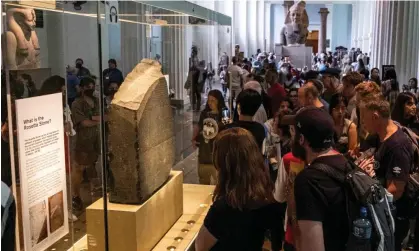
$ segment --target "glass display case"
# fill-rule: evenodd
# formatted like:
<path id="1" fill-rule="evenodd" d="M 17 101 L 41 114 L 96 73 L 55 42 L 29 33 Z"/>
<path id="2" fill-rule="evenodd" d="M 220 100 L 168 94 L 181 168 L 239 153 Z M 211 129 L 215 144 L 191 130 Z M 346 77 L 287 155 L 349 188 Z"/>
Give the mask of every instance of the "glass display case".
<path id="1" fill-rule="evenodd" d="M 19 250 L 135 250 L 187 250 L 192 246 L 194 233 L 198 231 L 200 219 L 191 216 L 204 214 L 209 202 L 199 202 L 198 190 L 209 199 L 212 186 L 186 186 L 182 183 L 199 184 L 198 171 L 198 152 L 192 139 L 209 91 L 220 88 L 219 69 L 231 56 L 233 50 L 231 28 L 231 18 L 185 1 L 2 1 L 2 183 L 11 189 L 16 209 L 11 208 L 11 215 L 16 214 L 15 222 L 8 229 L 12 237 L 8 244 Z M 199 83 L 199 99 L 190 86 L 191 67 L 197 63 L 201 72 L 211 75 Z M 127 229 L 121 232 L 121 222 Z"/>

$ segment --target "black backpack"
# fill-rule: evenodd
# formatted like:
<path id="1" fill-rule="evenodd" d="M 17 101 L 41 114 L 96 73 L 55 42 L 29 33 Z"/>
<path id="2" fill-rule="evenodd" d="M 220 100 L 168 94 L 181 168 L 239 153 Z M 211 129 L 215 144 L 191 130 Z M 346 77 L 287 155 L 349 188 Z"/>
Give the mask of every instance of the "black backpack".
<path id="1" fill-rule="evenodd" d="M 406 208 L 409 210 L 406 212 L 408 218 L 415 219 L 419 216 L 419 138 L 413 131 L 406 127 L 402 126 L 394 120 L 394 122 L 397 126 L 402 129 L 402 130 L 409 140 L 411 144 L 413 157 L 412 164 L 409 175 L 410 173 L 409 179 L 406 185 L 405 190 L 401 199 L 403 199 L 407 205 Z"/>
<path id="2" fill-rule="evenodd" d="M 362 206 L 368 209 L 368 218 L 372 225 L 371 246 L 371 251 L 394 251 L 394 221 L 386 194 L 385 190 L 381 185 L 378 180 L 373 179 L 360 168 L 351 161 L 347 161 L 345 170 L 338 169 L 331 166 L 319 163 L 313 163 L 310 167 L 326 173 L 331 178 L 342 184 L 345 194 L 346 209 L 348 214 L 348 219 L 349 233 L 346 251 L 350 251 L 357 250 L 357 241 L 353 234 L 353 222 L 360 217 L 360 210 Z"/>

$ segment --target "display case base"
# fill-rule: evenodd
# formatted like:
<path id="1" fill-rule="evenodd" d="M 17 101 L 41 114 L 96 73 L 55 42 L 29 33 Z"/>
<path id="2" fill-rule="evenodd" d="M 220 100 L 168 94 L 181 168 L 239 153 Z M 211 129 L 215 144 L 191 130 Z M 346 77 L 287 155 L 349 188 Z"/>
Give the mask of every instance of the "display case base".
<path id="1" fill-rule="evenodd" d="M 184 202 L 183 201 L 184 208 L 183 214 L 153 249 L 153 251 L 171 250 L 182 251 L 190 251 L 194 250 L 194 242 L 208 212 L 212 203 L 213 192 L 215 187 L 216 186 L 208 185 L 183 184 Z"/>
<path id="2" fill-rule="evenodd" d="M 108 203 L 108 222 L 109 244 L 109 250 L 140 251 L 151 250 L 162 238 L 180 217 L 183 213 L 183 175 L 181 171 L 171 171 L 168 181 L 153 195 L 141 205 L 132 205 Z M 86 209 L 87 227 L 87 239 L 89 251 L 101 251 L 105 250 L 104 243 L 104 222 L 103 199 L 99 199 Z"/>

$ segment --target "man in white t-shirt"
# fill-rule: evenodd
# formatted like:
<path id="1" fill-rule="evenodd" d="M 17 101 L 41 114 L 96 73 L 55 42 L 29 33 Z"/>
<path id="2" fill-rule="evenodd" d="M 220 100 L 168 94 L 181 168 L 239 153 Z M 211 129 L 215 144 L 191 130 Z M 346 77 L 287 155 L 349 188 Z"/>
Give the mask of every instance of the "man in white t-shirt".
<path id="1" fill-rule="evenodd" d="M 237 65 L 238 61 L 237 62 L 237 57 L 233 57 L 232 60 L 233 64 L 229 66 L 227 70 L 229 78 L 231 78 L 230 95 L 231 98 L 236 99 L 238 95 L 241 91 L 242 90 L 243 74 L 242 68 L 241 68 Z"/>

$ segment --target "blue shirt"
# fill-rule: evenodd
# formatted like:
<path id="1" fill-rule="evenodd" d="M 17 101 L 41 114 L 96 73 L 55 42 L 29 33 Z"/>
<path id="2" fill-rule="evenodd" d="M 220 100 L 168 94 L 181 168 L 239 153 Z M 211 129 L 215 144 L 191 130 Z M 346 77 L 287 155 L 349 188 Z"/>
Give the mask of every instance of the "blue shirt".
<path id="1" fill-rule="evenodd" d="M 69 73 L 67 75 L 67 95 L 69 99 L 72 98 L 76 98 L 77 96 L 77 90 L 76 86 L 79 85 L 79 79 L 76 75 Z"/>

